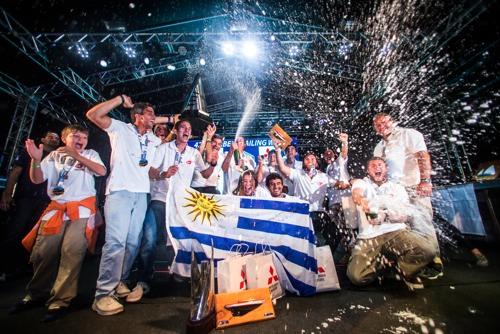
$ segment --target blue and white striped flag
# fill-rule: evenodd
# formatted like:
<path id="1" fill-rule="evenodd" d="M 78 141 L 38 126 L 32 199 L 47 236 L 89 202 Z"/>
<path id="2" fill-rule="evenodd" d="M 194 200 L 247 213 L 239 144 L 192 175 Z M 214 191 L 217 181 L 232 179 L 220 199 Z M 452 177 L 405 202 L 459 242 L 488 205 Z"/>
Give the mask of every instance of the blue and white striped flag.
<path id="1" fill-rule="evenodd" d="M 230 253 L 231 247 L 236 244 L 247 244 L 249 253 L 260 252 L 271 247 L 275 259 L 280 260 L 275 263 L 281 282 L 285 289 L 300 295 L 313 295 L 316 291 L 315 284 L 316 280 L 317 264 L 315 256 L 315 239 L 313 227 L 309 217 L 309 204 L 296 198 L 276 199 L 272 198 L 240 197 L 229 195 L 217 195 L 201 194 L 193 189 L 171 183 L 166 205 L 167 230 L 176 254 L 172 271 L 183 276 L 190 276 L 191 249 L 195 251 L 198 261 L 210 258 L 212 243 L 214 247 L 214 256 L 216 260 L 226 258 Z"/>

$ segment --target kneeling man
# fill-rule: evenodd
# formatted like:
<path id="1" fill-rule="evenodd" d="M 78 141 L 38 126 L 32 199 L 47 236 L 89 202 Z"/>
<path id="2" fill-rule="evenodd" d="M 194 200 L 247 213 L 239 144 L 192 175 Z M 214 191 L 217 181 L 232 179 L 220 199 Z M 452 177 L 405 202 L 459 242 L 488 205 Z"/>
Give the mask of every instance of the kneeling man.
<path id="1" fill-rule="evenodd" d="M 371 158 L 367 164 L 368 176 L 361 180 L 356 180 L 352 187 L 352 197 L 360 212 L 359 232 L 354 249 L 350 258 L 347 270 L 347 274 L 351 282 L 356 285 L 367 285 L 374 281 L 385 262 L 383 256 L 388 255 L 394 257 L 397 262 L 397 268 L 405 282 L 411 290 L 424 287 L 415 275 L 432 260 L 435 254 L 434 248 L 430 242 L 417 234 L 409 230 L 407 224 L 412 218 L 408 195 L 402 186 L 387 180 L 387 168 L 383 158 Z"/>

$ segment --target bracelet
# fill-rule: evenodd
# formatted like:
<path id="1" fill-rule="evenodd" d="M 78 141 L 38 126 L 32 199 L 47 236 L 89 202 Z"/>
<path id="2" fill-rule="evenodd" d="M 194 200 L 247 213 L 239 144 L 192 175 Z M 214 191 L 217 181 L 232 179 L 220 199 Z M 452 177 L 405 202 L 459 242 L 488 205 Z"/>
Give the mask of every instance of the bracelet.
<path id="1" fill-rule="evenodd" d="M 119 105 L 123 105 L 125 101 L 122 95 L 119 95 L 121 99 L 121 104 Z"/>
<path id="2" fill-rule="evenodd" d="M 431 179 L 429 178 L 423 178 L 419 181 L 422 183 L 427 183 L 431 184 Z"/>
<path id="3" fill-rule="evenodd" d="M 207 139 L 206 142 L 208 143 L 212 141 L 211 139 Z"/>
<path id="4" fill-rule="evenodd" d="M 40 168 L 41 166 L 42 165 L 38 162 L 33 162 L 32 160 L 31 165 L 31 167 L 34 168 Z"/>

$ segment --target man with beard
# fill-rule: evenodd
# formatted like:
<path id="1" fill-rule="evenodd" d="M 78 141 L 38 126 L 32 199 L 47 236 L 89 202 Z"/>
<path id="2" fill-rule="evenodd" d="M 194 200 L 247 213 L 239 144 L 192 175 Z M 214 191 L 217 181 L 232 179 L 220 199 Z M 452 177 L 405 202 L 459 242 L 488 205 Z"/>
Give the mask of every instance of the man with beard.
<path id="1" fill-rule="evenodd" d="M 158 147 L 155 153 L 154 158 L 150 166 L 149 175 L 152 181 L 151 188 L 151 205 L 156 211 L 153 218 L 150 214 L 145 221 L 144 234 L 148 236 L 144 238 L 141 251 L 142 267 L 139 273 L 139 278 L 137 283 L 131 293 L 127 295 L 126 302 L 133 303 L 140 301 L 143 295 L 149 291 L 149 283 L 152 277 L 154 257 L 156 253 L 157 229 L 156 220 L 165 223 L 165 205 L 169 188 L 174 178 L 177 178 L 176 186 L 181 186 L 190 187 L 195 171 L 199 171 L 203 178 L 208 178 L 212 173 L 218 161 L 213 162 L 209 159 L 209 166 L 205 168 L 205 164 L 198 150 L 188 146 L 188 142 L 191 136 L 192 129 L 189 120 L 180 120 L 174 126 L 175 140 L 163 144 Z M 127 283 L 129 278 L 129 271 L 121 278 Z"/>
<path id="2" fill-rule="evenodd" d="M 155 123 L 165 123 L 167 119 L 156 118 L 152 105 L 145 103 L 134 103 L 127 95 L 121 95 L 96 105 L 87 112 L 87 118 L 100 128 L 108 133 L 111 145 L 111 156 L 110 163 L 111 169 L 106 188 L 106 200 L 104 209 L 106 225 L 106 236 L 101 258 L 95 300 L 91 308 L 100 315 L 112 315 L 123 311 L 123 306 L 116 300 L 115 295 L 123 297 L 130 293 L 128 287 L 121 281 L 122 277 L 126 277 L 131 268 L 140 244 L 140 236 L 147 207 L 147 195 L 150 191 L 150 185 L 148 173 L 150 164 L 160 140 L 151 131 Z M 120 106 L 129 109 L 132 123 L 127 123 L 108 117 L 109 112 Z"/>
<path id="3" fill-rule="evenodd" d="M 348 264 L 347 275 L 352 283 L 360 286 L 367 285 L 376 280 L 387 260 L 385 257 L 391 257 L 396 259 L 397 267 L 404 281 L 411 290 L 424 287 L 415 275 L 432 260 L 435 254 L 435 250 L 431 242 L 422 236 L 410 230 L 406 223 L 419 217 L 410 217 L 414 212 L 411 208 L 408 196 L 403 186 L 387 180 L 387 168 L 383 159 L 375 156 L 367 163 L 368 176 L 361 180 L 354 180 L 352 188 L 352 196 L 360 214 L 359 233 Z"/>
<path id="4" fill-rule="evenodd" d="M 285 164 L 281 155 L 281 149 L 277 143 L 274 143 L 277 155 L 278 168 L 281 174 L 290 179 L 294 185 L 294 196 L 309 202 L 309 206 L 310 216 L 313 222 L 316 235 L 318 239 L 318 245 L 330 244 L 333 240 L 333 236 L 336 235 L 335 226 L 331 223 L 323 205 L 328 184 L 328 178 L 326 174 L 318 170 L 318 161 L 315 154 L 311 152 L 307 152 L 304 156 L 303 160 L 302 169 L 297 169 L 291 168 Z M 330 245 L 333 251 L 333 245 Z"/>
<path id="5" fill-rule="evenodd" d="M 9 224 L 5 239 L 2 240 L 1 249 L 2 254 L 10 254 L 2 260 L 0 271 L 6 277 L 26 267 L 28 262 L 28 254 L 21 244 L 22 237 L 32 229 L 43 210 L 51 200 L 47 195 L 46 182 L 39 184 L 33 184 L 29 177 L 29 173 L 31 158 L 24 148 L 14 159 L 13 166 L 7 179 L 6 187 L 1 197 L 0 204 L 0 209 L 4 211 L 8 211 L 12 208 Z M 49 130 L 41 140 L 43 146 L 42 159 L 60 145 L 60 139 L 58 134 Z"/>

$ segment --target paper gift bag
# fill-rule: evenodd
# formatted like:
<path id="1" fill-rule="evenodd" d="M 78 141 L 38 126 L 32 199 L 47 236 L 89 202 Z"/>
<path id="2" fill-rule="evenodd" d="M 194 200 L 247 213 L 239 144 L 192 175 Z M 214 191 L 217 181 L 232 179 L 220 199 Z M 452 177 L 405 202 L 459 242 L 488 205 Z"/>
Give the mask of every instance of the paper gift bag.
<path id="1" fill-rule="evenodd" d="M 245 270 L 245 256 L 235 255 L 222 260 L 217 263 L 217 289 L 218 293 L 224 293 L 241 291 L 247 289 L 246 275 Z"/>
<path id="2" fill-rule="evenodd" d="M 246 256 L 245 267 L 248 289 L 252 289 L 268 287 L 271 293 L 273 299 L 279 298 L 284 295 L 284 291 L 280 283 L 276 267 L 273 262 L 273 258 L 272 253 L 263 253 L 255 255 Z"/>
<path id="3" fill-rule="evenodd" d="M 338 278 L 335 267 L 332 254 L 329 246 L 327 244 L 326 246 L 316 247 L 316 256 L 318 269 L 316 283 L 316 292 L 322 292 L 336 290 L 340 289 Z"/>
<path id="4" fill-rule="evenodd" d="M 272 303 L 269 288 L 261 288 L 259 289 L 248 290 L 232 293 L 217 294 L 215 297 L 216 319 L 216 328 L 220 329 L 241 324 L 255 322 L 263 320 L 272 319 L 276 317 Z"/>

